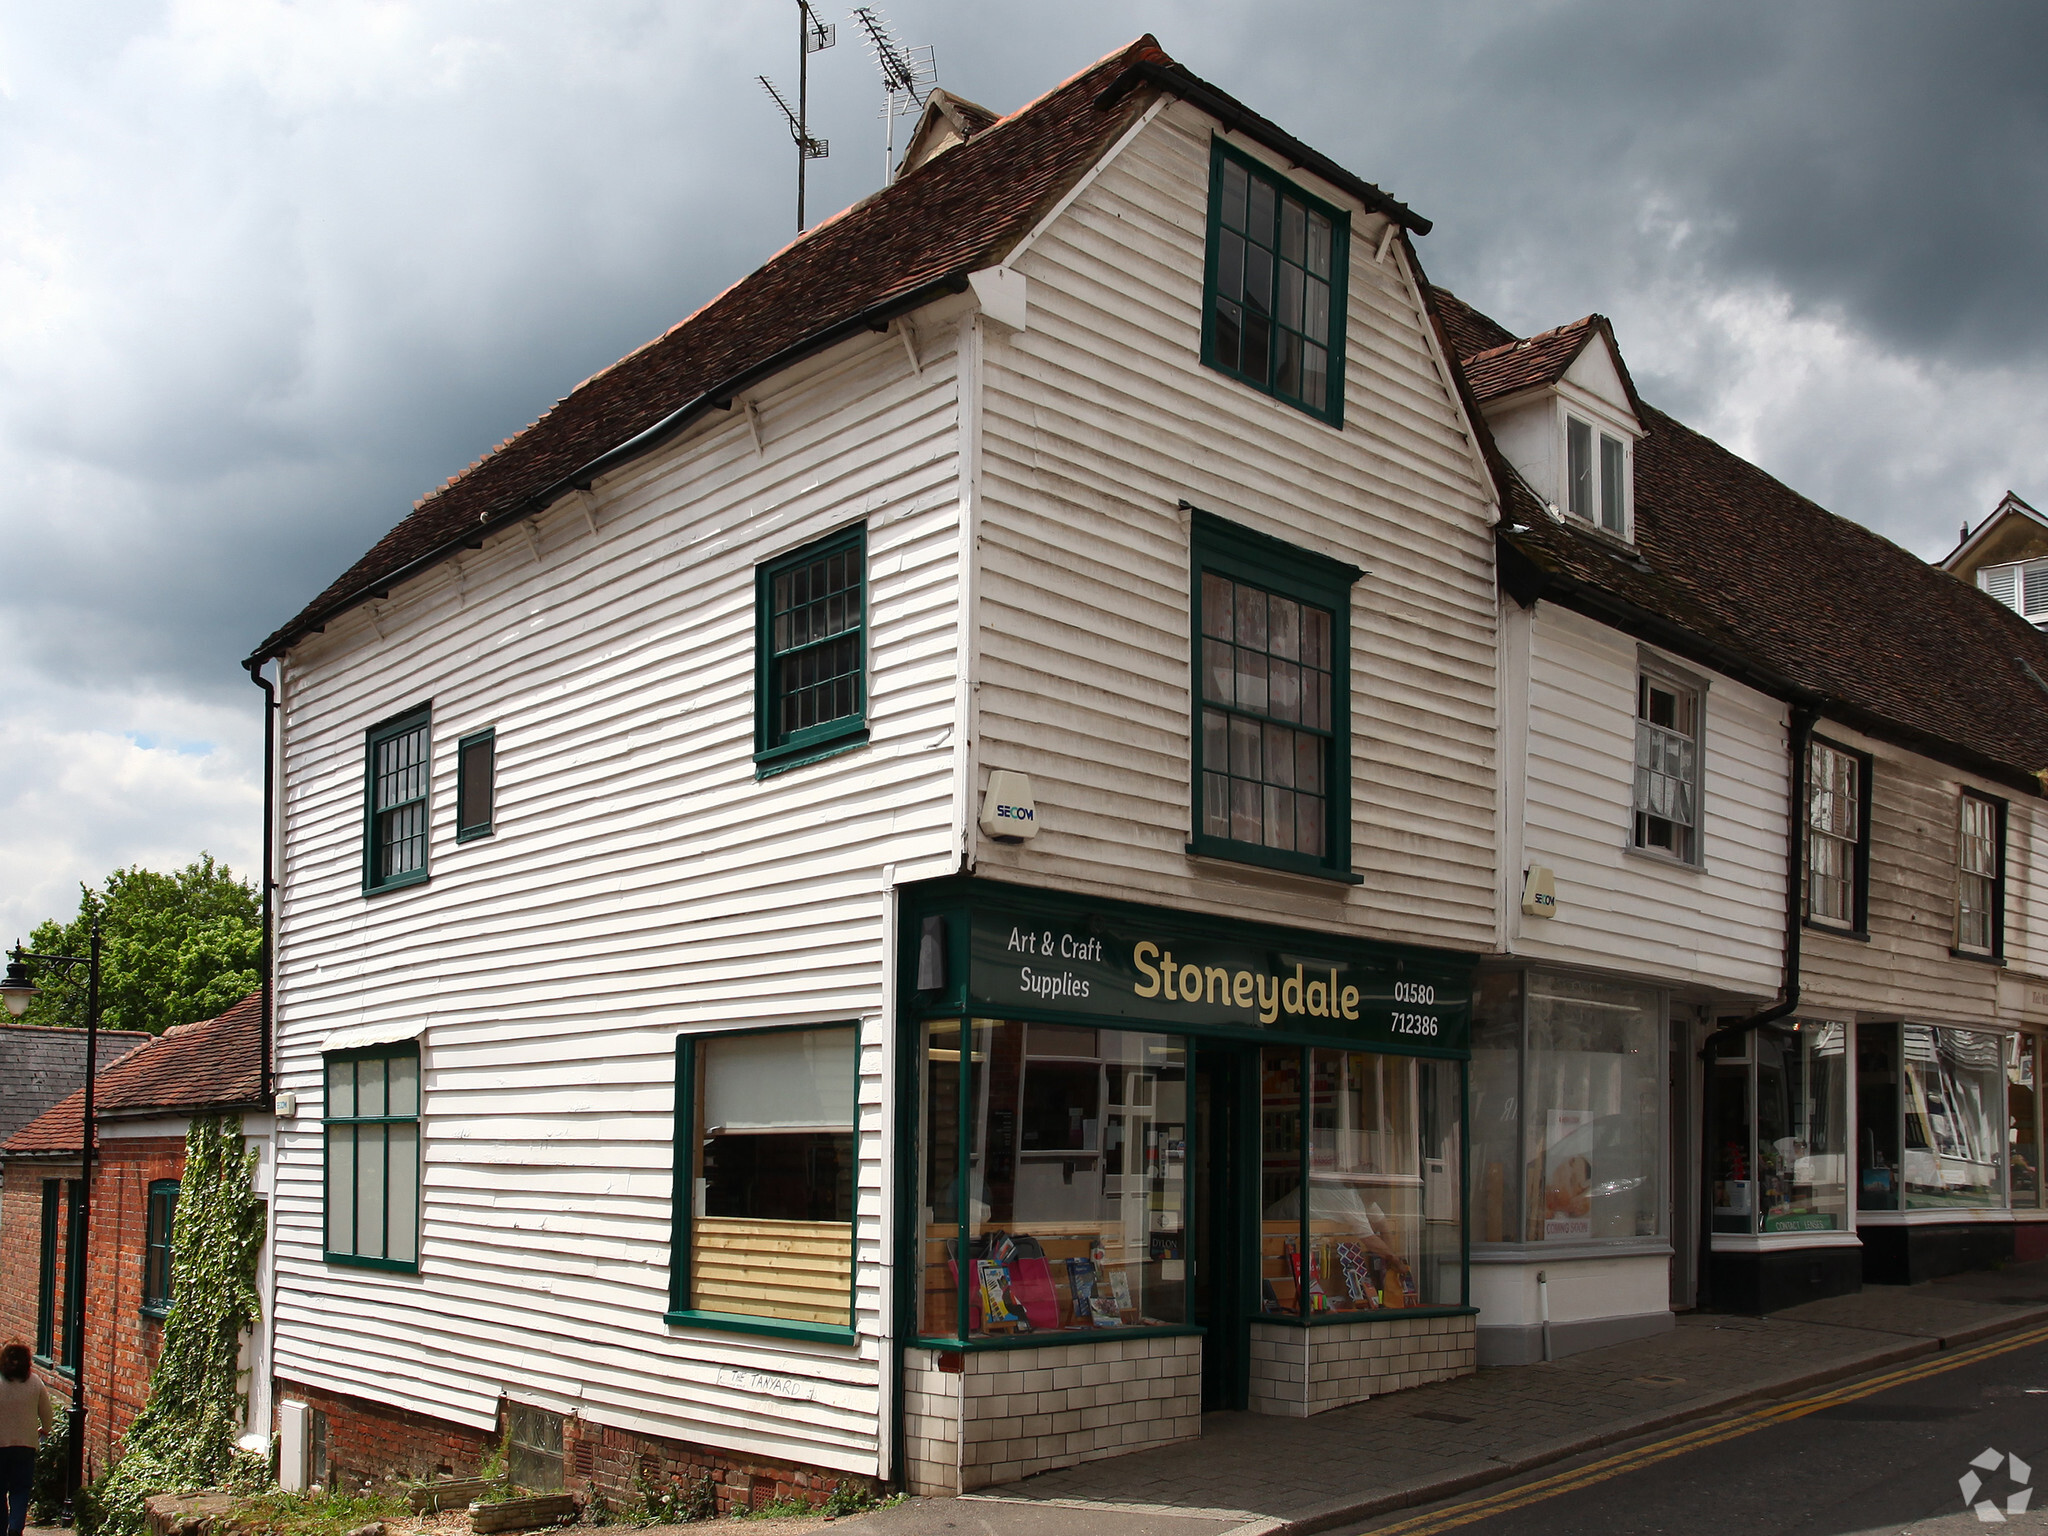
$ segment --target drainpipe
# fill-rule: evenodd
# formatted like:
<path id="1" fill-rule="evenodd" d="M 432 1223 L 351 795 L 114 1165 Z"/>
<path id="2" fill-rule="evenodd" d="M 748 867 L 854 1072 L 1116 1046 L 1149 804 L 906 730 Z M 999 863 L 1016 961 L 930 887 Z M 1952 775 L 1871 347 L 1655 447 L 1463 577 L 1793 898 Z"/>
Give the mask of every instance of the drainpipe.
<path id="1" fill-rule="evenodd" d="M 266 694 L 264 719 L 263 812 L 259 980 L 260 992 L 260 1095 L 267 1104 L 272 1098 L 272 1040 L 274 1023 L 273 978 L 274 893 L 275 753 L 279 704 L 275 685 L 263 673 L 263 660 L 246 663 L 253 683 Z"/>
<path id="2" fill-rule="evenodd" d="M 1790 795 L 1788 807 L 1784 953 L 1784 980 L 1779 1000 L 1754 1014 L 1709 1033 L 1698 1055 L 1704 1066 L 1700 1139 L 1701 1156 L 1696 1308 L 1707 1310 L 1712 1303 L 1712 1215 L 1714 1178 L 1716 1101 L 1714 1061 L 1719 1044 L 1785 1018 L 1798 1007 L 1801 991 L 1800 972 L 1803 913 L 1802 885 L 1810 745 L 1818 710 L 1802 704 L 1793 709 L 1788 742 Z"/>

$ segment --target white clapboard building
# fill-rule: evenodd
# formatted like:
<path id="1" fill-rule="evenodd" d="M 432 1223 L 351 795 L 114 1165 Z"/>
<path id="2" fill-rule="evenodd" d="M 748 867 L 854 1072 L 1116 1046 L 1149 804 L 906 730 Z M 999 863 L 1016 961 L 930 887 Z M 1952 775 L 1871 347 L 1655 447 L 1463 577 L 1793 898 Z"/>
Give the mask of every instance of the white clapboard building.
<path id="1" fill-rule="evenodd" d="M 958 104 L 889 188 L 821 226 L 439 489 L 256 654 L 280 690 L 276 1084 L 294 1106 L 278 1130 L 275 1356 L 290 1479 L 463 1471 L 502 1429 L 522 1478 L 631 1497 L 639 1481 L 714 1475 L 723 1505 L 851 1479 L 943 1492 L 1197 1434 L 1205 1405 L 1299 1414 L 1472 1368 L 1476 1341 L 1464 1246 L 1463 1085 L 1475 965 L 1498 946 L 1495 491 L 1410 243 L 1428 221 L 1178 66 L 1145 38 L 1001 120 Z"/>
<path id="2" fill-rule="evenodd" d="M 2048 1003 L 2038 883 L 2048 643 L 2010 608 L 1807 501 L 1639 399 L 1605 320 L 1521 339 L 1425 281 L 1414 248 L 1428 221 L 1181 67 L 1146 37 L 1008 116 L 937 97 L 890 187 L 821 225 L 437 490 L 249 659 L 277 688 L 275 1387 L 288 1483 L 469 1471 L 501 1434 L 520 1482 L 633 1498 L 710 1478 L 721 1509 L 863 1483 L 949 1493 L 1197 1435 L 1209 1409 L 1305 1416 L 1401 1387 L 1644 1335 L 1694 1303 L 1755 1310 L 2048 1245 L 2033 1087 Z"/>

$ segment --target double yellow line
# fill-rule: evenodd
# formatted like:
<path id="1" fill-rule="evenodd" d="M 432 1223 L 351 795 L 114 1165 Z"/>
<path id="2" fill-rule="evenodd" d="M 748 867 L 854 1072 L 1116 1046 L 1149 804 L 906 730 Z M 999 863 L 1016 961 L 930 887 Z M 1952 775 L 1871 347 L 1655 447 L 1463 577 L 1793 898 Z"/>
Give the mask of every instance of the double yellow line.
<path id="1" fill-rule="evenodd" d="M 1746 1435 L 1766 1427 L 2048 1341 L 2048 1325 L 1926 1360 L 1817 1394 L 1789 1400 L 1673 1435 L 1547 1478 L 1374 1529 L 1371 1536 L 1428 1536 L 1532 1505 L 1647 1466 Z"/>

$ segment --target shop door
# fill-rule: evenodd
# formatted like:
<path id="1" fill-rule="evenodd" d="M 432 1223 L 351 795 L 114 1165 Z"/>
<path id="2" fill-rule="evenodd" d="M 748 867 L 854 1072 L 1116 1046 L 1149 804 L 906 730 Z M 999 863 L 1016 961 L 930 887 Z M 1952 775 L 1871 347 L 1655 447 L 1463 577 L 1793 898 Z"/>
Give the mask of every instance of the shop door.
<path id="1" fill-rule="evenodd" d="M 1197 1047 L 1195 1063 L 1195 1140 L 1192 1201 L 1193 1237 L 1192 1320 L 1206 1329 L 1203 1352 L 1203 1411 L 1246 1408 L 1250 1342 L 1243 1276 L 1251 1244 L 1238 1170 L 1258 1167 L 1254 1137 L 1257 1118 L 1246 1109 L 1247 1087 L 1256 1081 L 1255 1048 L 1204 1041 Z"/>

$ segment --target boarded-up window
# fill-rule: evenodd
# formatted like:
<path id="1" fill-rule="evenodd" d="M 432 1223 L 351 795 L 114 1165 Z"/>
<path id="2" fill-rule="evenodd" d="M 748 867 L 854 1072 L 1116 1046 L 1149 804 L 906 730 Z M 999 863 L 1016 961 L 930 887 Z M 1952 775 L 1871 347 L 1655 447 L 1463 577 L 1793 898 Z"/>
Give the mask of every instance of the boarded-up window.
<path id="1" fill-rule="evenodd" d="M 693 1170 L 680 1269 L 686 1276 L 685 1310 L 841 1328 L 850 1326 L 855 1166 L 856 1029 L 851 1025 L 687 1038 L 679 1053 L 687 1148 Z"/>

